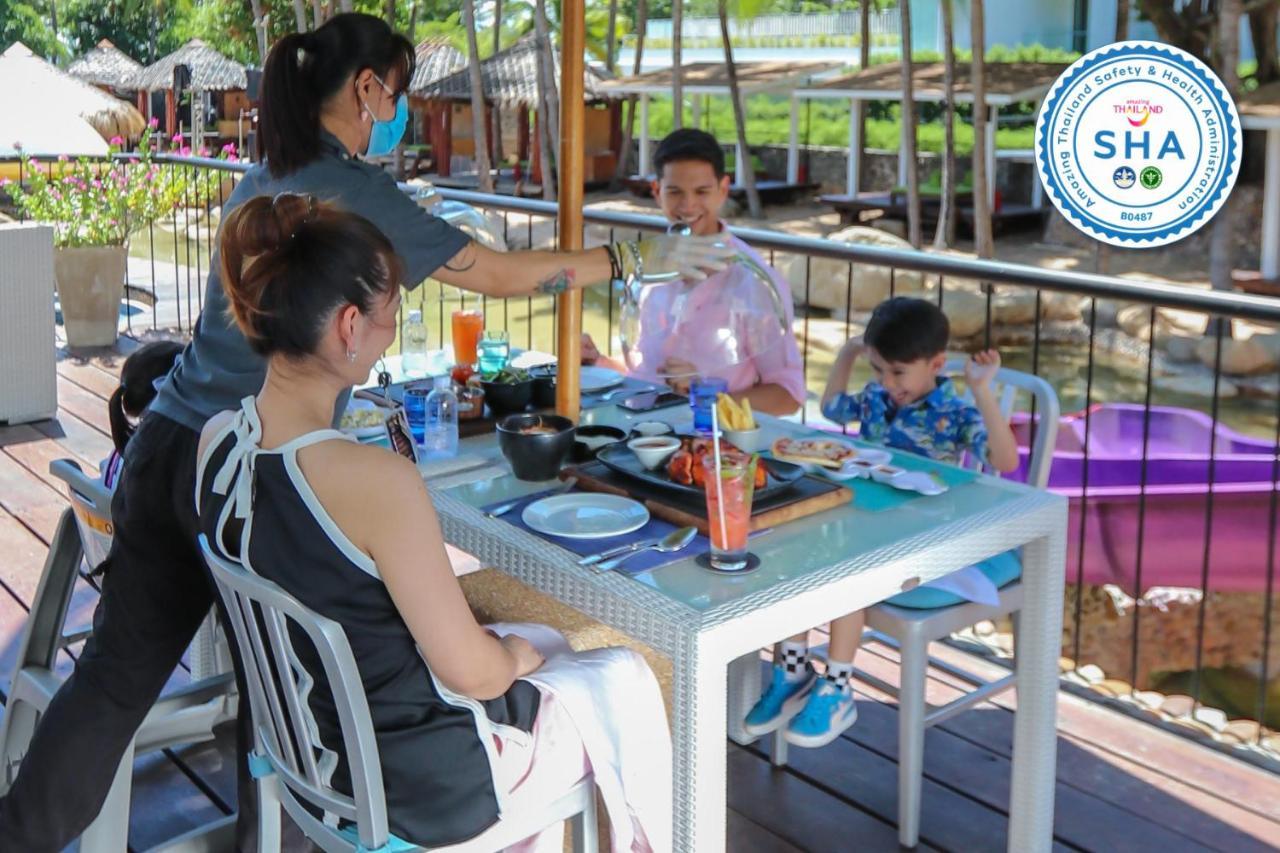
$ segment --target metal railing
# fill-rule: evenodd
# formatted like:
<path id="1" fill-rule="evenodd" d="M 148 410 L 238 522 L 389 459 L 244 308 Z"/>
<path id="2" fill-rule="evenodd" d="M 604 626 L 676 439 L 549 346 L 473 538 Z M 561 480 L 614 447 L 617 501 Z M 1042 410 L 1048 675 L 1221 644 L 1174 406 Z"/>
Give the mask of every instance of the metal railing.
<path id="1" fill-rule="evenodd" d="M 1065 412 L 1079 409 L 1074 421 L 1083 427 L 1076 453 L 1080 481 L 1065 490 L 1072 502 L 1065 654 L 1082 669 L 1100 653 L 1085 637 L 1103 628 L 1123 627 L 1104 668 L 1110 685 L 1122 681 L 1135 699 L 1153 686 L 1152 657 L 1177 661 L 1186 673 L 1182 691 L 1191 698 L 1192 719 L 1212 717 L 1200 710 L 1220 701 L 1209 676 L 1231 666 L 1256 672 L 1250 701 L 1233 710 L 1234 715 L 1275 724 L 1280 712 L 1268 699 L 1268 674 L 1280 667 L 1280 637 L 1276 632 L 1276 537 L 1280 506 L 1280 367 L 1263 376 L 1228 377 L 1223 362 L 1232 343 L 1228 320 L 1280 326 L 1280 300 L 993 261 L 803 238 L 762 229 L 734 229 L 776 267 L 786 258 L 796 299 L 796 326 L 808 385 L 821 387 L 824 351 L 813 336 L 819 325 L 846 338 L 860 331 L 860 316 L 853 309 L 856 274 L 871 266 L 888 270 L 887 294 L 898 293 L 909 276 L 942 305 L 960 298 L 956 278 L 979 283 L 985 318 L 971 345 L 1010 344 L 1006 364 L 1046 377 L 1058 387 Z M 216 212 L 226 197 L 220 191 L 150 227 L 131 261 L 130 279 L 171 309 L 134 321 L 132 294 L 127 330 L 134 335 L 164 327 L 188 334 L 200 308 L 214 246 Z M 433 346 L 445 347 L 450 337 L 449 308 L 480 304 L 487 326 L 508 328 L 516 345 L 549 351 L 555 350 L 555 301 L 548 297 L 495 300 L 429 282 L 406 299 L 405 308 L 421 305 Z M 1158 477 L 1161 401 L 1196 409 L 1208 423 L 1202 481 L 1192 493 L 1162 487 Z M 438 188 L 440 196 L 473 205 L 492 216 L 510 248 L 552 248 L 556 243 L 555 203 Z M 1095 403 L 1126 402 L 1140 406 L 1140 433 L 1127 451 L 1138 463 L 1138 479 L 1128 494 L 1119 497 L 1111 484 L 1096 482 L 1104 452 Z M 1152 564 L 1152 553 L 1164 553 L 1171 503 L 1175 503 L 1196 579 L 1184 596 L 1181 631 L 1192 638 L 1190 648 L 1160 647 L 1178 634 L 1150 586 L 1166 567 Z M 1198 345 L 1205 363 L 1194 373 L 1205 394 L 1199 400 L 1169 391 L 1160 375 L 1174 364 L 1160 349 L 1172 336 L 1161 311 L 1172 308 L 1205 315 L 1205 332 Z M 584 245 L 591 246 L 667 228 L 662 218 L 588 207 L 585 212 Z M 1242 484 L 1226 474 L 1230 447 L 1216 436 L 1227 422 L 1264 437 L 1253 462 L 1262 472 L 1242 499 Z M 585 327 L 612 352 L 619 305 L 613 289 L 603 285 L 587 290 Z M 834 263 L 846 270 L 844 305 L 827 310 L 812 307 L 814 265 Z M 1113 587 L 1129 599 L 1127 612 L 1112 596 L 1091 597 L 1098 554 L 1123 570 Z M 243 172 L 248 165 L 161 155 L 162 168 Z M 996 322 L 1003 298 L 1020 295 L 1030 302 L 1030 319 L 1013 325 Z M 1242 550 L 1251 555 L 1252 575 L 1243 588 L 1238 577 L 1224 575 L 1224 554 Z M 1080 317 L 1069 321 L 1046 317 L 1048 301 L 1058 294 L 1079 299 Z M 1280 755 L 1262 749 L 1268 730 L 1261 726 L 1247 740 L 1252 758 L 1270 767 L 1280 766 Z M 1132 541 L 1110 542 L 1107 525 L 1115 513 L 1126 513 L 1134 526 Z M 1133 335 L 1121 336 L 1108 321 L 1119 303 L 1138 321 Z M 1114 612 L 1098 614 L 1085 604 L 1115 604 Z M 1248 530 L 1229 524 L 1239 513 L 1248 513 Z"/>

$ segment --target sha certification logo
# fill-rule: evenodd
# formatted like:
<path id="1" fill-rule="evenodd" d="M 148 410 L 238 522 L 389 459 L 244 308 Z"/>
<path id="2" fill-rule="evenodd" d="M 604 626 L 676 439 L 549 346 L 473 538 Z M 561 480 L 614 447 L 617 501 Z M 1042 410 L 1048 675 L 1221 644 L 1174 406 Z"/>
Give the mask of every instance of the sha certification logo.
<path id="1" fill-rule="evenodd" d="M 1051 201 L 1072 224 L 1092 237 L 1115 246 L 1143 248 L 1161 246 L 1184 238 L 1206 224 L 1225 202 L 1234 185 L 1239 167 L 1241 129 L 1237 111 L 1216 74 L 1185 51 L 1155 42 L 1129 41 L 1094 50 L 1077 61 L 1056 81 L 1040 111 L 1035 138 L 1037 168 Z"/>

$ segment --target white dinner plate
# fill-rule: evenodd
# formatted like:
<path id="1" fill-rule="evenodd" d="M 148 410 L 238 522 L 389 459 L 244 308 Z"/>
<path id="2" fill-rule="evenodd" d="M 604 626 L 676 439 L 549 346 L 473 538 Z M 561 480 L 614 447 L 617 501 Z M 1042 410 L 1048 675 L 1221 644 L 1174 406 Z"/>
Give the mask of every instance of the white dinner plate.
<path id="1" fill-rule="evenodd" d="M 568 538 L 595 539 L 620 535 L 634 531 L 644 526 L 650 519 L 649 511 L 641 504 L 633 500 L 613 495 L 594 493 L 578 493 L 549 497 L 531 503 L 523 510 L 522 519 L 529 528 L 540 533 Z"/>
<path id="2" fill-rule="evenodd" d="M 624 380 L 624 375 L 612 369 L 592 366 L 581 366 L 580 371 L 580 388 L 583 393 L 597 393 L 620 385 Z"/>
<path id="3" fill-rule="evenodd" d="M 391 414 L 393 410 L 362 399 L 354 398 L 349 401 L 346 411 L 348 413 L 355 411 L 373 411 L 383 415 L 382 422 L 375 425 L 360 427 L 340 427 L 341 431 L 358 439 L 369 439 L 381 437 L 385 434 L 385 418 Z"/>

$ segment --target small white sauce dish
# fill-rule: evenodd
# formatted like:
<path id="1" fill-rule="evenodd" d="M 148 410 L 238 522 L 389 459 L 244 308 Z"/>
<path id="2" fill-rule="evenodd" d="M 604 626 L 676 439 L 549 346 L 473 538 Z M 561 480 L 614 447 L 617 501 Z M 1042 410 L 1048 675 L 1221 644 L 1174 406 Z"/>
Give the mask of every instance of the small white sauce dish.
<path id="1" fill-rule="evenodd" d="M 666 436 L 648 436 L 630 440 L 626 446 L 631 450 L 646 469 L 653 470 L 659 467 L 680 448 L 681 442 L 677 438 Z"/>

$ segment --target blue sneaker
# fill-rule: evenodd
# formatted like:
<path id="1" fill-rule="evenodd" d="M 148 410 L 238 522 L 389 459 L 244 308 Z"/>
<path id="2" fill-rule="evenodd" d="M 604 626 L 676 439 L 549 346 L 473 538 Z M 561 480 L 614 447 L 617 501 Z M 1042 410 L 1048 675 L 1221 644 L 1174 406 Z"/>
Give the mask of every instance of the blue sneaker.
<path id="1" fill-rule="evenodd" d="M 744 722 L 744 730 L 753 736 L 760 736 L 774 731 L 784 725 L 801 710 L 817 678 L 815 671 L 806 665 L 806 676 L 798 681 L 787 682 L 785 666 L 778 664 L 773 664 L 771 684 L 746 716 Z"/>
<path id="2" fill-rule="evenodd" d="M 833 741 L 856 722 L 857 711 L 851 688 L 847 686 L 842 687 L 823 677 L 811 692 L 805 706 L 791 721 L 785 733 L 785 739 L 790 744 L 811 748 L 823 746 Z"/>

